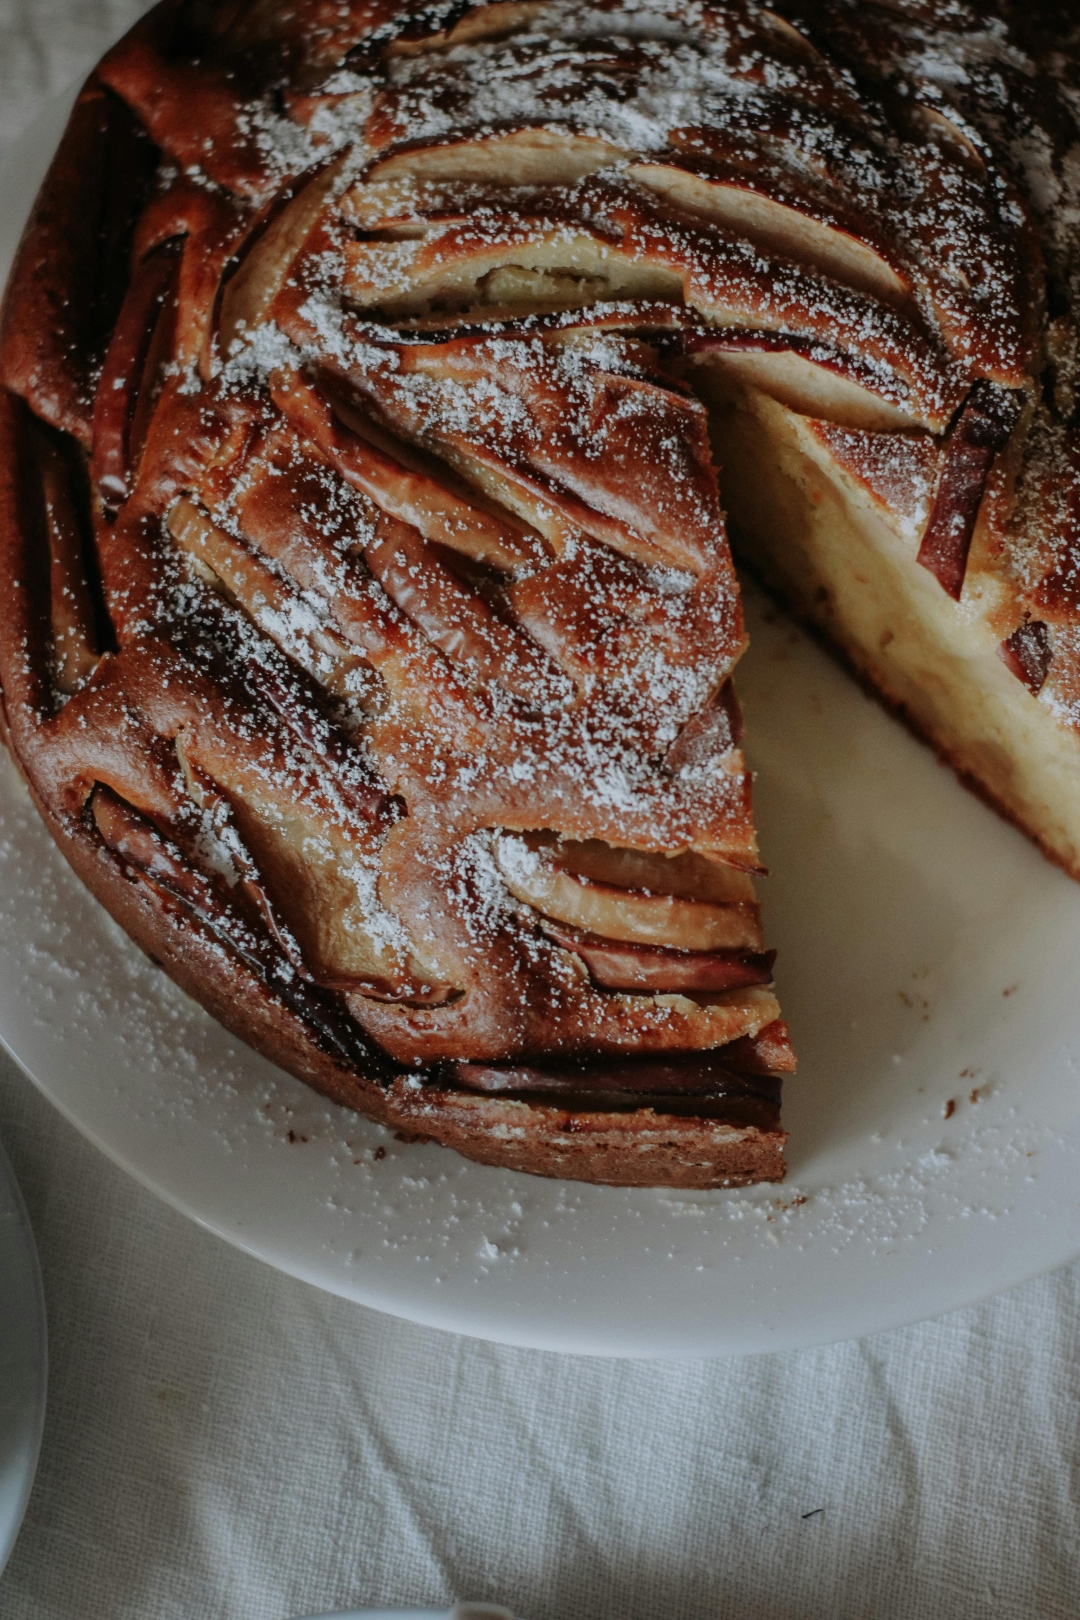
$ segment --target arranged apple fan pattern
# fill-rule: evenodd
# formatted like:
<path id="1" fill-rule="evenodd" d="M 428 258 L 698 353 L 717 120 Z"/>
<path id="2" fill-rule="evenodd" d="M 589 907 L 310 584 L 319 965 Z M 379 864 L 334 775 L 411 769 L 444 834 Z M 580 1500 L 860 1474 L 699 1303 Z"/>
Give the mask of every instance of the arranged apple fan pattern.
<path id="1" fill-rule="evenodd" d="M 457 4 L 160 4 L 103 61 L 81 95 L 23 243 L 4 309 L 0 416 L 1 676 L 8 738 L 52 830 L 77 870 L 135 938 L 230 1027 L 315 1086 L 408 1134 L 437 1139 L 488 1163 L 620 1184 L 713 1186 L 781 1175 L 780 1077 L 794 1067 L 754 890 L 760 864 L 731 674 L 746 644 L 702 394 L 714 369 L 798 406 L 832 454 L 885 505 L 924 500 L 919 559 L 953 600 L 980 569 L 979 606 L 1017 678 L 1069 717 L 1076 706 L 1072 242 L 1077 224 L 1042 186 L 1043 237 L 999 148 L 1002 86 L 1025 115 L 1045 87 L 1004 27 L 961 4 Z M 1006 537 L 976 520 L 1021 479 L 1028 493 Z"/>

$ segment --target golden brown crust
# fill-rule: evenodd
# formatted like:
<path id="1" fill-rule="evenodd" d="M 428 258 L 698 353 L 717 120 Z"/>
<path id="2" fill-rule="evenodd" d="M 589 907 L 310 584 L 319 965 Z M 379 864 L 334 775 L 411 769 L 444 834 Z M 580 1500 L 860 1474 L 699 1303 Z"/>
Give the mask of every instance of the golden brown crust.
<path id="1" fill-rule="evenodd" d="M 780 1129 L 669 1115 L 650 1110 L 620 1113 L 584 1112 L 478 1098 L 461 1093 L 428 1091 L 411 1113 L 406 1098 L 398 1116 L 406 1130 L 438 1141 L 479 1162 L 549 1176 L 625 1186 L 658 1186 L 705 1189 L 784 1179 L 783 1151 L 788 1134 Z"/>

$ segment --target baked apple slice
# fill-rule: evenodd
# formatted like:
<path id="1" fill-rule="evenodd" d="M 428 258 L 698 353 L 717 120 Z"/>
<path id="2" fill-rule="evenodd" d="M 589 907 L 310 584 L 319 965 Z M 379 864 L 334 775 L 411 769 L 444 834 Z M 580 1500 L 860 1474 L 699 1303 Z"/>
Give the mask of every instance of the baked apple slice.
<path id="1" fill-rule="evenodd" d="M 675 895 L 620 888 L 562 868 L 545 845 L 527 841 L 524 837 L 503 833 L 493 839 L 493 854 L 502 877 L 511 894 L 546 917 L 608 940 L 695 952 L 723 950 L 760 951 L 763 944 L 759 908 L 756 901 L 744 899 L 721 902 L 686 899 Z M 735 871 L 732 882 L 740 882 L 746 875 Z"/>

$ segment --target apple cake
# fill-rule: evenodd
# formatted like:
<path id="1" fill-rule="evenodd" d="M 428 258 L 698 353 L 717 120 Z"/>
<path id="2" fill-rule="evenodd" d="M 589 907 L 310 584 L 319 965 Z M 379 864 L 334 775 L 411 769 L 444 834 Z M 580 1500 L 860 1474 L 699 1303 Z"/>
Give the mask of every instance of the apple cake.
<path id="1" fill-rule="evenodd" d="M 494 1165 L 611 1184 L 710 1187 L 781 1177 L 780 1081 L 795 1068 L 754 887 L 761 872 L 733 673 L 746 642 L 731 548 L 983 794 L 1080 876 L 1080 448 L 1075 421 L 1080 153 L 1075 75 L 1080 35 L 1065 6 L 935 0 L 596 0 L 164 0 L 103 60 L 82 91 L 21 243 L 0 325 L 0 680 L 3 734 L 53 835 L 76 871 L 133 938 L 228 1027 L 312 1086 L 394 1128 Z"/>

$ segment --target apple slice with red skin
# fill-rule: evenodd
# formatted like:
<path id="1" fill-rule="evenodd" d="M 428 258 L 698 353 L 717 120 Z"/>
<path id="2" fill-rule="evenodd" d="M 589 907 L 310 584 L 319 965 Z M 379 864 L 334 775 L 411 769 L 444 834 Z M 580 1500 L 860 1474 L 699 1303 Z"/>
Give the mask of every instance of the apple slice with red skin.
<path id="1" fill-rule="evenodd" d="M 533 907 L 542 916 L 613 942 L 666 947 L 679 951 L 711 952 L 718 950 L 756 952 L 762 949 L 760 911 L 756 902 L 744 900 L 714 903 L 622 888 L 562 870 L 547 850 L 530 848 L 525 839 L 507 835 L 494 840 L 493 853 L 504 882 L 515 898 Z"/>
<path id="2" fill-rule="evenodd" d="M 159 156 L 131 105 L 107 90 L 95 72 L 81 90 L 28 222 L 9 277 L 3 308 L 0 370 L 5 388 L 24 397 L 36 416 L 74 437 L 86 449 L 91 445 L 93 379 L 128 285 L 131 256 L 131 227 L 144 203 Z"/>
<path id="3" fill-rule="evenodd" d="M 734 902 L 754 903 L 756 897 L 753 879 L 748 872 L 691 850 L 669 855 L 613 845 L 599 839 L 587 840 L 562 839 L 555 834 L 527 833 L 520 835 L 530 848 L 543 850 L 557 868 L 591 881 L 620 889 L 723 904 Z"/>
<path id="4" fill-rule="evenodd" d="M 343 196 L 340 206 L 343 214 L 359 227 L 369 231 L 402 221 L 412 223 L 423 205 L 425 189 L 437 199 L 442 189 L 469 186 L 569 185 L 626 157 L 626 148 L 600 137 L 576 134 L 568 130 L 523 129 L 408 148 L 376 161 L 364 179 Z M 374 118 L 367 138 L 378 125 Z"/>
<path id="5" fill-rule="evenodd" d="M 708 993 L 772 982 L 775 951 L 744 953 L 733 951 L 687 952 L 614 941 L 547 920 L 542 924 L 543 932 L 562 947 L 580 956 L 595 983 L 609 989 L 650 994 L 691 992 Z"/>
<path id="6" fill-rule="evenodd" d="M 478 682 L 498 683 L 525 701 L 533 701 L 538 692 L 562 692 L 567 697 L 573 689 L 546 653 L 522 634 L 496 617 L 480 596 L 462 586 L 415 527 L 385 513 L 379 519 L 374 540 L 365 547 L 364 556 L 368 568 L 398 609 L 455 665 L 469 669 Z"/>
<path id="7" fill-rule="evenodd" d="M 680 1095 L 703 1098 L 751 1092 L 758 1095 L 779 1089 L 776 1077 L 769 1075 L 751 1076 L 731 1068 L 724 1060 L 724 1047 L 705 1051 L 671 1053 L 640 1058 L 630 1054 L 612 1054 L 577 1062 L 572 1059 L 542 1058 L 533 1063 L 498 1065 L 457 1061 L 452 1067 L 453 1078 L 467 1089 L 489 1093 L 565 1093 L 568 1099 L 581 1092 L 607 1092 L 640 1095 L 644 1104 L 651 1095 Z"/>
<path id="8" fill-rule="evenodd" d="M 733 165 L 718 165 L 705 174 L 669 161 L 633 163 L 629 175 L 677 208 L 714 222 L 755 244 L 769 257 L 789 258 L 890 304 L 905 303 L 910 295 L 910 278 L 900 271 L 859 228 L 861 222 L 836 212 L 831 219 L 823 216 L 820 201 L 798 205 L 791 195 L 771 195 L 758 178 L 751 181 Z M 672 143 L 694 162 L 694 130 L 671 131 Z"/>
<path id="9" fill-rule="evenodd" d="M 786 1022 L 782 1019 L 776 1019 L 759 1031 L 756 1035 L 740 1037 L 723 1048 L 725 1064 L 740 1073 L 773 1075 L 796 1072 L 797 1064 Z"/>
<path id="10" fill-rule="evenodd" d="M 172 238 L 156 249 L 137 268 L 124 301 L 107 353 L 94 402 L 92 452 L 95 480 L 107 505 L 115 511 L 128 498 L 132 469 L 132 427 L 140 394 L 149 380 L 143 376 L 163 307 L 174 289 L 183 245 L 182 238 Z"/>
<path id="11" fill-rule="evenodd" d="M 80 457 L 71 441 L 34 417 L 28 421 L 29 445 L 39 473 L 44 522 L 50 559 L 50 613 L 53 648 L 53 678 L 58 691 L 71 695 L 90 678 L 100 659 L 97 615 L 87 571 L 86 492 Z"/>
<path id="12" fill-rule="evenodd" d="M 711 767 L 740 742 L 743 730 L 741 709 L 730 678 L 720 689 L 709 706 L 691 719 L 683 728 L 664 756 L 664 764 L 673 774 Z"/>
<path id="13" fill-rule="evenodd" d="M 1045 683 L 1053 657 L 1053 652 L 1048 625 L 1041 620 L 1024 621 L 998 648 L 999 655 L 1013 674 L 1037 697 Z"/>
<path id="14" fill-rule="evenodd" d="M 250 924 L 220 898 L 215 883 L 186 862 L 179 849 L 144 817 L 109 788 L 98 783 L 91 796 L 87 809 L 104 846 L 121 862 L 130 881 L 147 886 L 162 905 L 187 915 L 236 955 L 273 993 L 312 1028 L 325 1047 L 352 1066 L 361 1066 L 367 1073 L 389 1073 L 386 1061 L 335 1004 L 335 1000 L 299 974 L 264 929 Z"/>
<path id="15" fill-rule="evenodd" d="M 710 328 L 688 328 L 661 339 L 661 350 L 703 365 L 714 363 L 721 371 L 775 398 L 799 414 L 866 431 L 905 431 L 919 425 L 934 427 L 914 405 L 909 408 L 882 394 L 880 380 L 871 368 L 853 356 L 798 334 L 726 326 Z"/>
<path id="16" fill-rule="evenodd" d="M 366 659 L 326 625 L 309 624 L 311 615 L 303 615 L 295 590 L 267 567 L 237 539 L 218 526 L 192 501 L 182 496 L 167 513 L 168 530 L 180 549 L 208 569 L 228 596 L 311 677 L 340 699 L 377 702 L 377 676 Z"/>
<path id="17" fill-rule="evenodd" d="M 525 335 L 508 346 L 472 336 L 438 343 L 400 343 L 389 355 L 394 365 L 350 368 L 349 381 L 374 404 L 394 431 L 422 441 L 452 461 L 463 456 L 513 484 L 526 500 L 554 509 L 566 522 L 649 567 L 663 565 L 701 576 L 714 565 L 716 536 L 723 520 L 708 455 L 705 411 L 697 400 L 668 384 L 660 386 L 627 370 L 631 356 L 621 353 L 602 365 L 562 343 L 541 344 Z M 514 433 L 492 433 L 484 411 L 465 429 L 428 417 L 432 406 L 417 403 L 431 391 L 489 389 L 514 400 Z M 423 377 L 423 392 L 415 399 L 405 378 Z M 604 454 L 598 457 L 596 436 L 601 426 Z"/>
<path id="18" fill-rule="evenodd" d="M 969 551 L 985 488 L 994 461 L 1007 444 L 1020 415 L 1023 399 L 1018 393 L 981 380 L 972 387 L 949 433 L 936 497 L 918 553 L 918 562 L 935 575 L 948 595 L 959 602 L 965 578 Z"/>
<path id="19" fill-rule="evenodd" d="M 583 1106 L 583 1093 L 638 1096 L 646 1103 L 659 1096 L 683 1097 L 756 1097 L 778 1104 L 782 1076 L 795 1072 L 796 1064 L 785 1021 L 776 1019 L 753 1036 L 744 1036 L 722 1047 L 696 1052 L 665 1053 L 639 1059 L 629 1054 L 616 1054 L 580 1061 L 552 1056 L 517 1066 L 459 1062 L 453 1066 L 453 1079 L 468 1089 L 491 1093 L 522 1092 L 564 1094 L 578 1106 Z"/>
<path id="20" fill-rule="evenodd" d="M 271 378 L 271 394 L 278 406 L 328 459 L 346 481 L 371 499 L 389 515 L 415 527 L 427 540 L 441 543 L 488 566 L 508 572 L 541 559 L 544 549 L 530 538 L 443 488 L 433 477 L 412 471 L 362 436 L 363 424 L 361 413 L 340 400 L 332 402 L 296 372 L 280 372 Z"/>
<path id="21" fill-rule="evenodd" d="M 329 200 L 342 165 L 340 156 L 300 177 L 273 199 L 253 224 L 233 264 L 222 279 L 216 316 L 218 341 L 223 357 L 228 360 L 235 342 L 254 332 L 269 312 Z"/>
<path id="22" fill-rule="evenodd" d="M 700 320 L 695 311 L 681 304 L 639 298 L 614 300 L 554 311 L 541 303 L 513 314 L 503 314 L 497 309 L 429 313 L 396 321 L 388 327 L 372 327 L 372 338 L 384 337 L 387 330 L 421 340 L 431 335 L 441 341 L 467 337 L 478 338 L 493 334 L 511 336 L 523 333 L 545 336 L 581 332 L 609 331 L 630 333 L 644 343 L 665 346 L 668 352 L 675 352 L 681 341 L 680 335 L 685 329 L 700 330 Z M 678 380 L 664 376 L 661 380 L 669 387 L 682 387 Z"/>

